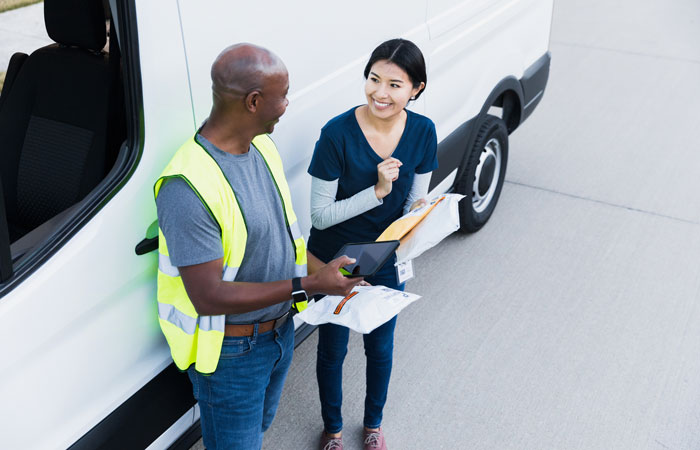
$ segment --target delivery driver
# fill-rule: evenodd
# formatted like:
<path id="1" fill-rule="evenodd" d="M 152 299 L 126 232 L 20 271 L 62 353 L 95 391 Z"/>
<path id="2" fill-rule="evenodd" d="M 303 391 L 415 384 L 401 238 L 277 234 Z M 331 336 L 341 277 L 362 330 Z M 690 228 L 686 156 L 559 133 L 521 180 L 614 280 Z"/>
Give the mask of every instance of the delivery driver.
<path id="1" fill-rule="evenodd" d="M 187 371 L 200 407 L 203 440 L 207 449 L 261 449 L 263 434 L 274 417 L 293 352 L 294 328 L 289 312 L 293 301 L 300 309 L 305 307 L 306 296 L 315 293 L 346 295 L 360 279 L 344 278 L 338 268 L 354 261 L 344 256 L 324 265 L 315 257 L 307 252 L 291 202 L 290 194 L 277 149 L 268 135 L 287 108 L 288 72 L 279 58 L 265 49 L 249 44 L 239 44 L 227 48 L 216 59 L 211 70 L 213 85 L 213 105 L 209 118 L 199 131 L 178 150 L 155 184 L 155 192 L 160 230 L 159 237 L 158 303 L 159 321 L 177 367 Z"/>

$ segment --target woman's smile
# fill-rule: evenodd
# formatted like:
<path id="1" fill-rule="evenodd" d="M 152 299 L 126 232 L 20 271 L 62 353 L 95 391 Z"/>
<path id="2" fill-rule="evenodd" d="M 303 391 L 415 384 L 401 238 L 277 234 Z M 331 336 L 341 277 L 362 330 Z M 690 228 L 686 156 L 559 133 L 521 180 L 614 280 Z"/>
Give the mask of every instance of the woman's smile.
<path id="1" fill-rule="evenodd" d="M 382 102 L 378 101 L 378 100 L 373 98 L 373 103 L 375 108 L 379 110 L 385 110 L 392 106 L 392 103 L 386 101 Z"/>

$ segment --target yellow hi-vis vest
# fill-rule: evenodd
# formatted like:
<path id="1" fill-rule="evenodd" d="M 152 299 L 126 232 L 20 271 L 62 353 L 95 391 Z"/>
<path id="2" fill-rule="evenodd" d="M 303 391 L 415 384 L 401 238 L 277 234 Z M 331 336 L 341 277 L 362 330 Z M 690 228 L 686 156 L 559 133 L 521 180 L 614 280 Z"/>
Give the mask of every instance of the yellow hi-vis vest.
<path id="1" fill-rule="evenodd" d="M 159 262 L 157 282 L 157 292 L 159 323 L 170 347 L 173 360 L 180 370 L 186 370 L 193 362 L 197 371 L 201 373 L 213 373 L 217 367 L 225 330 L 225 315 L 211 316 L 199 316 L 187 294 L 177 267 L 171 264 L 165 238 L 159 227 Z M 220 227 L 224 255 L 223 260 L 222 277 L 223 281 L 233 281 L 242 262 L 246 247 L 247 233 L 245 218 L 231 186 L 221 169 L 211 155 L 192 137 L 176 153 L 155 184 L 154 191 L 156 199 L 164 180 L 175 177 L 183 179 L 194 191 Z M 252 143 L 262 156 L 267 165 L 282 202 L 287 228 L 295 248 L 295 276 L 305 276 L 307 259 L 305 243 L 293 209 L 288 185 L 285 177 L 281 159 L 273 142 L 268 135 L 259 135 L 253 139 Z M 307 304 L 295 304 L 298 310 L 304 309 Z"/>

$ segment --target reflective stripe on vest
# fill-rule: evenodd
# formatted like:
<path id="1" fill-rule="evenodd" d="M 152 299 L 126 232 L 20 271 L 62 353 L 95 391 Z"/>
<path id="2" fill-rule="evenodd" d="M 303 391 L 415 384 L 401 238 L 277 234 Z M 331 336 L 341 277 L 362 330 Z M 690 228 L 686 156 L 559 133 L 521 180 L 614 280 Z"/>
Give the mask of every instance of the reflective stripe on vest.
<path id="1" fill-rule="evenodd" d="M 159 229 L 158 301 L 159 323 L 169 345 L 173 359 L 179 369 L 185 370 L 193 363 L 197 372 L 210 373 L 215 371 L 219 359 L 225 328 L 225 315 L 211 316 L 199 316 L 186 293 L 179 271 L 171 262 L 163 232 Z M 213 157 L 193 137 L 178 150 L 155 184 L 154 193 L 156 198 L 164 180 L 177 177 L 188 183 L 221 229 L 224 254 L 222 272 L 222 281 L 234 281 L 244 256 L 247 238 L 247 225 L 234 191 Z M 295 248 L 295 276 L 306 276 L 306 246 L 291 201 L 291 197 L 284 173 L 281 159 L 273 142 L 267 135 L 256 136 L 252 143 L 262 156 L 269 170 L 282 202 L 287 229 Z"/>
<path id="2" fill-rule="evenodd" d="M 224 332 L 225 326 L 225 316 L 205 316 L 191 317 L 177 310 L 174 305 L 158 302 L 159 318 L 177 326 L 187 334 L 192 335 L 196 332 L 197 325 L 201 331 L 211 331 L 211 330 Z"/>

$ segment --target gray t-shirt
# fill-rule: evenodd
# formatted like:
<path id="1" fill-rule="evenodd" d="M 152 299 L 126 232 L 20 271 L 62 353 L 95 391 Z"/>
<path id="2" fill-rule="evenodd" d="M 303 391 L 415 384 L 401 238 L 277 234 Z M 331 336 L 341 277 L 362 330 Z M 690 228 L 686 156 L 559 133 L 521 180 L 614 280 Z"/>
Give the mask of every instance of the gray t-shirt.
<path id="1" fill-rule="evenodd" d="M 220 150 L 198 133 L 195 138 L 217 162 L 231 184 L 246 221 L 248 235 L 244 257 L 234 281 L 249 282 L 267 282 L 294 278 L 295 269 L 295 257 L 294 246 L 287 229 L 281 200 L 271 175 L 262 156 L 251 144 L 248 154 L 234 155 Z M 160 190 L 156 201 L 159 225 L 165 235 L 172 264 L 178 267 L 193 265 L 223 258 L 223 251 L 220 228 L 194 192 L 183 179 L 170 179 Z M 227 315 L 226 322 L 237 324 L 267 321 L 279 317 L 290 309 L 291 300 L 247 313 Z"/>

